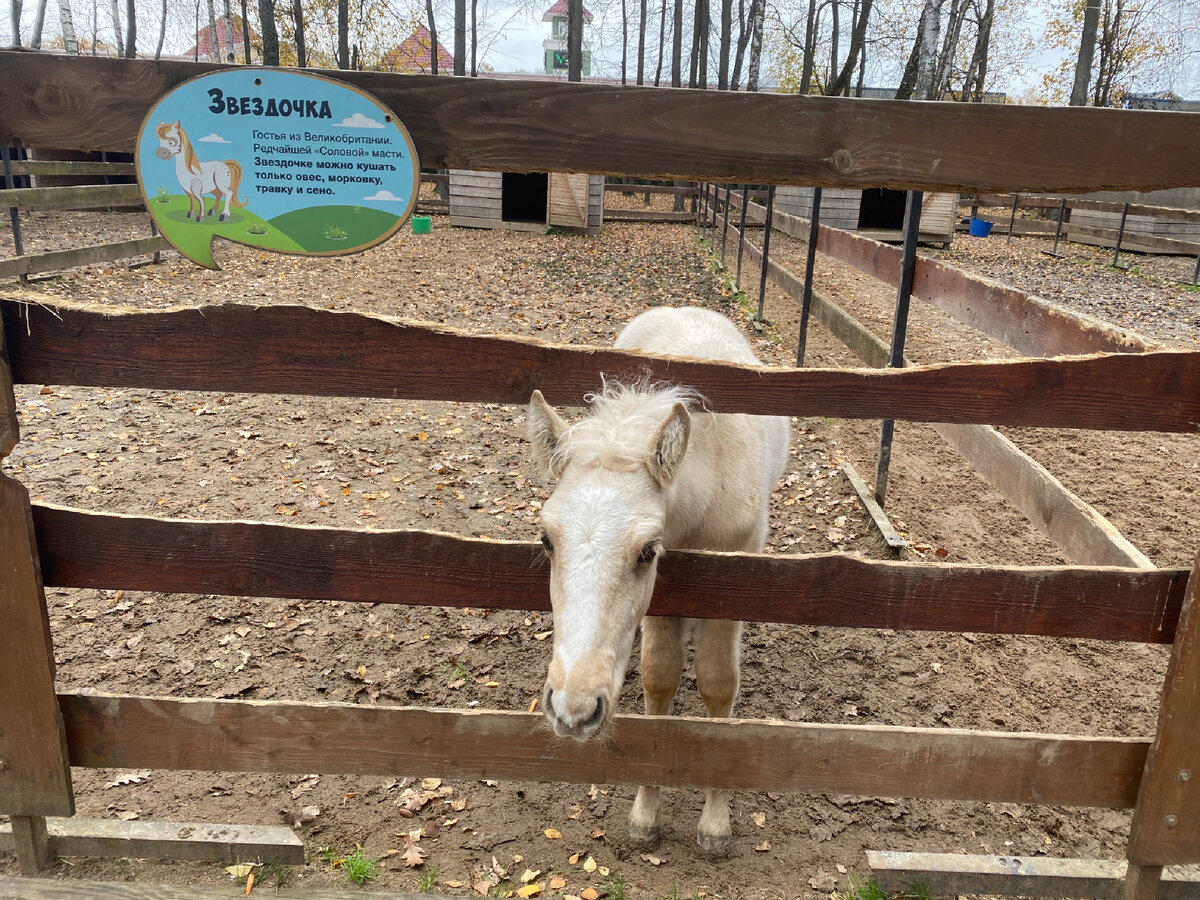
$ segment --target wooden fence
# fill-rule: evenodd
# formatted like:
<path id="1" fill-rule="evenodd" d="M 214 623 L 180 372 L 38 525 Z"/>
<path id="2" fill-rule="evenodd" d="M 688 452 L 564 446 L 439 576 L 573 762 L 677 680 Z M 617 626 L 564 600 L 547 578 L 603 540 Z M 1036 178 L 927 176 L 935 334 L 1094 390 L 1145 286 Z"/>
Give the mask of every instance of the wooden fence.
<path id="1" fill-rule="evenodd" d="M 173 521 L 34 505 L 17 480 L 0 475 L 0 808 L 13 817 L 10 838 L 24 871 L 36 871 L 56 852 L 228 854 L 229 836 L 197 849 L 171 832 L 141 838 L 69 819 L 74 810 L 70 766 L 388 774 L 414 768 L 444 776 L 706 786 L 1133 808 L 1128 867 L 1104 876 L 1131 897 L 1174 896 L 1181 883 L 1161 877 L 1163 866 L 1200 860 L 1200 669 L 1200 570 L 1098 566 L 1004 567 L 866 561 L 836 555 L 772 556 L 677 553 L 665 559 L 651 612 L 825 625 L 1029 634 L 1173 644 L 1156 736 L 1136 738 L 621 716 L 607 745 L 559 743 L 534 714 L 56 693 L 43 586 L 98 587 L 375 602 L 389 594 L 420 604 L 546 609 L 548 585 L 529 564 L 537 546 L 404 531 L 375 532 L 240 522 Z M 579 404 L 603 372 L 638 365 L 699 388 L 719 411 L 1195 433 L 1200 419 L 1200 353 L 1108 346 L 1085 356 L 880 369 L 774 369 L 685 361 L 479 335 L 311 308 L 224 305 L 162 313 L 30 304 L 0 297 L 0 453 L 10 453 L 18 438 L 13 385 L 42 383 L 524 403 L 534 387 L 558 404 Z M 1200 157 L 1190 152 L 1200 115 L 850 100 L 338 72 L 399 110 L 426 164 L 459 168 L 572 171 L 693 180 L 905 187 L 958 191 L 1085 191 L 1099 186 L 1143 189 L 1200 183 Z M 144 112 L 166 89 L 215 66 L 0 53 L 0 143 L 128 150 Z M 712 130 L 713 121 L 738 122 L 738 129 Z"/>

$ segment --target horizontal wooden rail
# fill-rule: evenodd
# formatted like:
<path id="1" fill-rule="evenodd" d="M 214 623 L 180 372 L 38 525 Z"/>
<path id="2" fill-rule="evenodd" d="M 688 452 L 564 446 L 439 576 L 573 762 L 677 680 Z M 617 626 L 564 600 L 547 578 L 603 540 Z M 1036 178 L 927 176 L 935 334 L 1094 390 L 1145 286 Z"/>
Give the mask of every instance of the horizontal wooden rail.
<path id="1" fill-rule="evenodd" d="M 1059 307 L 1026 292 L 925 257 L 918 257 L 914 273 L 914 294 L 921 300 L 941 309 L 958 320 L 1029 356 L 1052 356 L 1081 353 L 1112 352 L 1143 352 L 1155 349 L 1155 345 L 1136 334 Z M 817 250 L 894 287 L 898 285 L 901 253 L 898 248 L 840 229 L 819 226 Z M 773 227 L 797 239 L 808 240 L 809 220 L 773 210 Z M 747 220 L 761 223 L 765 218 L 765 207 L 751 203 L 747 211 Z M 740 208 L 740 197 L 732 196 L 731 204 Z"/>
<path id="2" fill-rule="evenodd" d="M 783 369 L 725 364 L 547 343 L 530 338 L 483 336 L 367 315 L 294 306 L 251 307 L 234 304 L 153 312 L 123 312 L 114 308 L 35 305 L 0 298 L 14 381 L 20 383 L 520 403 L 540 388 L 552 403 L 580 405 L 604 373 L 619 376 L 645 374 L 698 388 L 716 411 L 776 415 L 817 416 L 1195 433 L 1200 422 L 1200 351 L 1166 351 L 1060 359 L 945 364 L 904 369 Z"/>
<path id="3" fill-rule="evenodd" d="M 82 265 L 119 260 L 171 249 L 171 244 L 161 235 L 151 237 L 66 250 L 27 255 L 0 260 L 0 277 L 37 274 Z"/>
<path id="4" fill-rule="evenodd" d="M 510 779 L 791 791 L 816 791 L 861 795 L 1127 808 L 1133 806 L 1149 743 L 1144 739 L 985 732 L 948 729 L 834 725 L 672 717 L 617 716 L 606 740 L 583 743 L 558 739 L 537 713 L 359 706 L 353 704 L 210 700 L 96 695 L 59 695 L 72 765 L 84 767 L 386 775 L 404 772 L 477 779 Z"/>
<path id="5" fill-rule="evenodd" d="M 34 520 L 45 585 L 463 607 L 549 610 L 548 575 L 537 544 L 476 539 L 422 531 L 370 531 L 238 521 L 184 521 L 87 512 L 55 506 L 34 505 Z M 1026 634 L 1163 643 L 1173 641 L 1188 570 L 1142 570 L 1102 567 L 989 567 L 864 560 L 836 553 L 796 556 L 679 552 L 668 553 L 661 561 L 650 614 L 781 622 L 812 625 Z"/>
<path id="6" fill-rule="evenodd" d="M 129 177 L 135 175 L 133 163 L 123 163 L 83 161 L 24 160 L 11 162 L 12 173 L 17 176 L 65 176 L 88 175 L 105 175 Z"/>
<path id="7" fill-rule="evenodd" d="M 116 185 L 86 185 L 55 187 L 19 188 L 0 190 L 0 208 L 34 209 L 43 208 L 83 208 L 134 205 L 141 206 L 144 202 L 139 186 L 135 184 L 120 184 Z"/>
<path id="8" fill-rule="evenodd" d="M 696 220 L 696 214 L 688 211 L 644 210 L 637 210 L 605 208 L 603 216 L 606 222 L 676 223 L 690 223 Z"/>
<path id="9" fill-rule="evenodd" d="M 740 183 L 909 188 L 944 191 L 1084 192 L 1101 189 L 1151 189 L 1200 184 L 1200 155 L 1183 150 L 1194 145 L 1200 114 L 943 102 L 910 102 L 507 79 L 474 79 L 333 70 L 328 75 L 372 93 L 400 115 L 426 167 L 519 171 L 573 172 Z M 0 141 L 28 146 L 130 150 L 143 118 L 159 96 L 186 80 L 223 66 L 181 61 L 132 60 L 0 52 Z M 713 122 L 735 123 L 735 127 L 712 129 Z"/>
<path id="10" fill-rule="evenodd" d="M 1129 215 L 1164 218 L 1182 222 L 1200 222 L 1200 210 L 1113 201 L 1092 200 L 1079 198 L 1066 198 L 1066 206 L 1068 210 L 1078 209 L 1120 213 L 1127 209 Z M 1002 206 L 1011 209 L 1013 198 L 1011 194 L 960 197 L 958 206 Z M 1031 195 L 1019 195 L 1017 208 L 1060 209 L 1062 198 Z"/>
<path id="11" fill-rule="evenodd" d="M 650 185 L 606 182 L 603 189 L 607 192 L 615 192 L 633 194 L 668 194 L 690 196 L 699 194 L 699 188 L 695 185 Z"/>

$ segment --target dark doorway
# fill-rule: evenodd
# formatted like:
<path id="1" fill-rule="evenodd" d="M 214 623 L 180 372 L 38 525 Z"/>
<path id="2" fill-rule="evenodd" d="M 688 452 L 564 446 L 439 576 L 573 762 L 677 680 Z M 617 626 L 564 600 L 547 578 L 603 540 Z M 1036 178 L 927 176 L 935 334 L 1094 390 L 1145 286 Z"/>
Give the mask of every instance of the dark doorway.
<path id="1" fill-rule="evenodd" d="M 862 190 L 858 226 L 859 230 L 899 230 L 903 228 L 906 201 L 906 191 L 877 188 Z"/>
<path id="2" fill-rule="evenodd" d="M 547 216 L 547 203 L 548 177 L 546 173 L 502 173 L 502 202 L 501 219 L 507 222 L 534 222 L 545 223 Z"/>

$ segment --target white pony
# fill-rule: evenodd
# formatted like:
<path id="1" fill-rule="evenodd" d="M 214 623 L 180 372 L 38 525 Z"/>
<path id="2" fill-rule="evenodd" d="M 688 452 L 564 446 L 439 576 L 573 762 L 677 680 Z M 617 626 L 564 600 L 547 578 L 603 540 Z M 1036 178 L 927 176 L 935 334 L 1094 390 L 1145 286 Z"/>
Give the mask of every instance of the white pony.
<path id="1" fill-rule="evenodd" d="M 696 683 L 710 717 L 729 717 L 739 685 L 740 622 L 647 617 L 659 556 L 674 549 L 762 552 L 768 532 L 768 502 L 785 468 L 790 438 L 788 418 L 704 413 L 700 396 L 683 388 L 651 384 L 617 385 L 606 382 L 588 417 L 569 425 L 535 390 L 528 407 L 527 436 L 546 477 L 559 483 L 541 513 L 542 543 L 551 562 L 550 581 L 554 621 L 553 653 L 543 697 L 543 709 L 557 734 L 585 742 L 608 724 L 622 686 L 637 626 L 642 625 L 641 670 L 647 715 L 668 715 L 681 678 L 687 634 L 694 631 Z M 729 320 L 715 312 L 694 308 L 658 308 L 639 315 L 620 332 L 615 347 L 669 355 L 759 365 L 747 342 Z M 698 844 L 709 854 L 727 854 L 732 844 L 727 791 L 709 790 L 698 828 Z M 641 786 L 631 811 L 630 836 L 640 843 L 657 839 L 660 822 L 659 787 Z"/>
<path id="2" fill-rule="evenodd" d="M 218 160 L 200 161 L 192 144 L 180 122 L 162 123 L 155 130 L 160 143 L 155 154 L 160 160 L 174 159 L 175 175 L 181 187 L 189 199 L 188 219 L 195 209 L 196 222 L 200 222 L 204 214 L 204 193 L 214 194 L 214 202 L 207 214 L 212 215 L 223 199 L 223 208 L 218 221 L 227 221 L 230 216 L 230 205 L 245 207 L 247 200 L 238 200 L 237 196 L 242 176 L 242 168 L 236 160 Z"/>

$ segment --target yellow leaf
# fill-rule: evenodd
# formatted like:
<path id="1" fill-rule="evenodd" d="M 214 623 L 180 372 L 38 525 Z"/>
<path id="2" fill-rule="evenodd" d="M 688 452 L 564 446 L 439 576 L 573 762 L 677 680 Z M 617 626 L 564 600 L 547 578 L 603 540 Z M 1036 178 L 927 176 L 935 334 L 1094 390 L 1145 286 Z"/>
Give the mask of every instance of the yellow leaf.
<path id="1" fill-rule="evenodd" d="M 558 830 L 554 828 L 545 829 L 544 834 L 547 839 L 556 840 L 562 838 L 562 833 Z"/>
<path id="2" fill-rule="evenodd" d="M 596 871 L 597 865 L 593 857 L 589 855 L 583 864 L 583 868 L 586 872 L 591 873 Z"/>
<path id="3" fill-rule="evenodd" d="M 551 878 L 549 882 L 549 890 L 560 890 L 566 886 L 567 882 L 565 878 L 556 875 Z"/>
<path id="4" fill-rule="evenodd" d="M 527 868 L 521 877 L 521 883 L 526 884 L 532 882 L 541 874 L 540 870 L 533 870 Z"/>
<path id="5" fill-rule="evenodd" d="M 464 882 L 452 880 L 448 880 L 443 882 L 444 885 L 453 889 L 457 889 L 464 886 Z"/>
<path id="6" fill-rule="evenodd" d="M 541 893 L 542 889 L 542 885 L 535 883 L 531 883 L 525 885 L 516 891 L 517 896 L 523 898 L 529 898 L 534 897 Z"/>
<path id="7" fill-rule="evenodd" d="M 610 875 L 610 871 L 609 867 L 605 866 L 599 866 L 597 870 L 599 874 L 603 877 L 607 877 Z"/>
<path id="8" fill-rule="evenodd" d="M 599 900 L 600 894 L 593 888 L 589 887 L 580 892 L 580 897 L 584 900 Z"/>
<path id="9" fill-rule="evenodd" d="M 253 871 L 257 864 L 240 864 L 226 867 L 225 871 L 233 877 L 238 879 L 247 878 Z"/>
<path id="10" fill-rule="evenodd" d="M 765 813 L 759 812 L 754 812 L 751 817 L 755 825 L 760 828 L 765 827 L 766 823 L 766 817 Z"/>
<path id="11" fill-rule="evenodd" d="M 578 864 L 580 856 L 580 853 L 573 853 L 569 858 L 569 864 L 573 866 Z"/>

